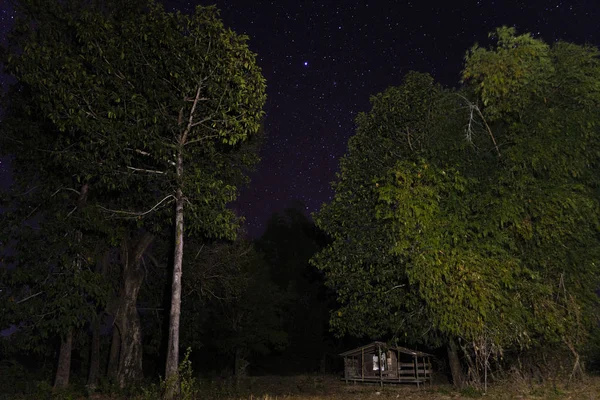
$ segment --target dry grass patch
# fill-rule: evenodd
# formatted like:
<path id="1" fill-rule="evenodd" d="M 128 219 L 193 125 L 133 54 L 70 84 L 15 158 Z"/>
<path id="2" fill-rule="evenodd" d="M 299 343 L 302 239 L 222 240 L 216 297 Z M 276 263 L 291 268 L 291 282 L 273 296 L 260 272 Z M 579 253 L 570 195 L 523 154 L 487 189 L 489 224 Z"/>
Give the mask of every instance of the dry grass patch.
<path id="1" fill-rule="evenodd" d="M 477 398 L 494 400 L 531 399 L 547 399 L 600 400 L 600 377 L 589 377 L 584 380 L 569 385 L 559 384 L 530 385 L 507 382 L 491 386 L 486 394 L 473 390 L 455 391 L 451 385 L 435 384 L 431 386 L 427 385 L 418 389 L 415 385 L 406 384 L 396 385 L 385 385 L 382 389 L 379 385 L 371 384 L 346 384 L 338 378 L 333 376 L 312 376 L 305 375 L 292 377 L 257 377 L 249 378 L 244 387 L 235 393 L 214 392 L 210 393 L 203 393 L 211 398 L 222 400 L 360 400 L 383 399 L 430 400 L 465 399 Z"/>

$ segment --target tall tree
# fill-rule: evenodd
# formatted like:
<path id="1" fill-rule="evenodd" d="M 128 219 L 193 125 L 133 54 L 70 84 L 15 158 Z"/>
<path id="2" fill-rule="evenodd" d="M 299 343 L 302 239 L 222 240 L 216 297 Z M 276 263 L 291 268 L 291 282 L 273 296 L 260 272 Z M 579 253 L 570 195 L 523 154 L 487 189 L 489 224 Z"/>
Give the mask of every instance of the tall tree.
<path id="1" fill-rule="evenodd" d="M 467 86 L 459 92 L 442 90 L 421 74 L 409 74 L 400 88 L 391 88 L 373 99 L 373 111 L 359 116 L 357 134 L 351 139 L 347 156 L 342 160 L 339 180 L 335 183 L 336 197 L 316 215 L 317 224 L 334 238 L 333 244 L 315 257 L 314 262 L 327 273 L 329 282 L 336 290 L 342 306 L 332 316 L 332 322 L 339 332 L 374 336 L 391 335 L 413 341 L 448 344 L 450 358 L 456 361 L 456 344 L 461 343 L 473 383 L 484 381 L 491 357 L 506 349 L 561 344 L 575 355 L 574 372 L 580 369 L 577 350 L 593 322 L 598 271 L 598 148 L 598 85 L 600 74 L 597 49 L 560 42 L 550 46 L 528 35 L 517 36 L 513 30 L 503 27 L 492 34 L 499 42 L 490 49 L 475 47 L 468 53 L 463 77 Z M 457 385 L 460 381 L 460 371 L 453 371 Z"/>
<path id="2" fill-rule="evenodd" d="M 310 372 L 325 368 L 325 360 L 328 352 L 335 351 L 328 328 L 328 314 L 334 300 L 325 286 L 323 273 L 309 263 L 310 258 L 327 243 L 327 238 L 304 213 L 305 207 L 299 202 L 292 207 L 273 214 L 269 220 L 265 232 L 256 242 L 256 247 L 263 255 L 270 269 L 271 279 L 285 296 L 283 324 L 288 335 L 289 347 L 281 356 L 270 361 L 279 371 L 286 367 L 288 372 Z M 277 365 L 278 358 L 282 361 Z"/>
<path id="3" fill-rule="evenodd" d="M 14 269 L 10 270 L 6 282 L 9 288 L 1 294 L 5 307 L 2 317 L 19 328 L 19 341 L 24 351 L 43 351 L 43 342 L 57 335 L 62 337 L 55 383 L 58 388 L 67 385 L 69 378 L 72 336 L 74 331 L 93 318 L 95 307 L 103 307 L 107 298 L 108 288 L 93 268 L 99 253 L 95 242 L 106 240 L 111 230 L 102 224 L 96 209 L 89 206 L 96 201 L 89 184 L 58 160 L 65 155 L 56 149 L 57 129 L 36 116 L 40 111 L 36 105 L 28 103 L 29 88 L 20 86 L 9 91 L 10 101 L 2 126 L 0 138 L 2 151 L 12 156 L 15 175 L 14 183 L 6 198 L 8 208 L 3 215 L 5 224 L 2 223 L 3 245 L 12 244 Z M 80 170 L 84 176 L 88 170 Z"/>
<path id="4" fill-rule="evenodd" d="M 31 87 L 32 99 L 63 133 L 77 133 L 76 142 L 63 144 L 78 146 L 98 167 L 93 177 L 110 188 L 138 187 L 143 205 L 119 209 L 103 208 L 110 215 L 142 219 L 159 211 L 175 223 L 173 279 L 166 378 L 170 379 L 177 375 L 184 231 L 215 237 L 231 237 L 235 235 L 236 216 L 224 206 L 236 197 L 236 188 L 231 183 L 231 176 L 241 171 L 231 168 L 227 152 L 259 130 L 265 96 L 265 82 L 246 43 L 247 38 L 236 34 L 223 26 L 214 7 L 198 7 L 192 15 L 169 13 L 153 2 L 116 7 L 119 2 L 98 5 L 80 1 L 71 1 L 63 3 L 24 1 L 22 10 L 25 18 L 16 28 L 6 69 L 21 82 Z M 64 160 L 77 170 L 83 159 Z M 189 221 L 184 227 L 184 215 Z"/>
<path id="5" fill-rule="evenodd" d="M 483 112 L 492 123 L 496 124 L 505 144 L 502 173 L 492 187 L 492 217 L 514 244 L 512 250 L 522 266 L 533 274 L 532 288 L 523 287 L 523 292 L 533 295 L 524 303 L 531 317 L 525 331 L 531 344 L 559 343 L 574 355 L 573 374 L 581 371 L 578 350 L 585 341 L 590 328 L 597 324 L 597 297 L 594 292 L 598 286 L 598 217 L 599 115 L 596 110 L 600 102 L 600 62 L 598 49 L 591 46 L 581 46 L 560 41 L 550 45 L 528 34 L 518 35 L 513 28 L 500 28 L 491 34 L 497 41 L 496 45 L 486 49 L 475 46 L 467 55 L 463 78 L 476 91 L 484 105 Z"/>
<path id="6" fill-rule="evenodd" d="M 349 150 L 340 163 L 341 171 L 334 185 L 336 195 L 329 204 L 325 204 L 315 216 L 315 223 L 332 238 L 332 243 L 314 257 L 313 262 L 326 273 L 328 284 L 336 291 L 341 308 L 331 314 L 331 324 L 340 335 L 346 333 L 360 337 L 368 336 L 377 338 L 387 333 L 410 338 L 435 339 L 435 331 L 431 331 L 429 322 L 417 291 L 407 283 L 407 277 L 403 271 L 404 259 L 390 252 L 391 236 L 378 219 L 375 210 L 378 203 L 377 187 L 374 181 L 382 173 L 391 169 L 401 159 L 415 159 L 433 143 L 444 140 L 444 133 L 453 131 L 451 124 L 444 130 L 444 118 L 453 115 L 454 103 L 443 96 L 442 88 L 433 82 L 432 78 L 425 74 L 409 73 L 401 86 L 392 88 L 372 98 L 373 110 L 367 114 L 360 114 L 357 119 L 357 133 L 349 140 Z"/>

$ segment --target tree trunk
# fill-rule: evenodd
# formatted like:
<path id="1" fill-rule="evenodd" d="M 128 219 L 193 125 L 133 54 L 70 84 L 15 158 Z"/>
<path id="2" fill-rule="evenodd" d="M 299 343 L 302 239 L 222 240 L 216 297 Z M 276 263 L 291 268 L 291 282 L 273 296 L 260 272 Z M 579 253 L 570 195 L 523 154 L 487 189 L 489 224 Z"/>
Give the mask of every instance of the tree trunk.
<path id="1" fill-rule="evenodd" d="M 458 355 L 458 347 L 453 338 L 448 343 L 447 349 L 449 364 L 452 376 L 453 383 L 456 388 L 461 389 L 463 385 L 463 373 L 461 364 L 460 359 Z"/>
<path id="2" fill-rule="evenodd" d="M 121 336 L 119 333 L 119 329 L 116 322 L 116 317 L 115 315 L 113 326 L 111 345 L 107 370 L 107 375 L 112 382 L 117 382 L 118 374 L 119 357 L 120 353 L 121 345 Z"/>
<path id="3" fill-rule="evenodd" d="M 235 378 L 236 386 L 240 387 L 239 386 L 242 381 L 247 375 L 247 367 L 250 365 L 246 358 L 246 352 L 239 347 L 235 349 L 234 364 L 234 374 Z"/>
<path id="4" fill-rule="evenodd" d="M 328 354 L 324 353 L 321 355 L 320 362 L 320 366 L 319 368 L 320 374 L 325 375 L 327 372 L 327 355 Z"/>
<path id="5" fill-rule="evenodd" d="M 98 378 L 100 366 L 100 319 L 98 318 L 93 322 L 92 333 L 92 338 L 90 356 L 90 364 L 88 378 L 87 383 L 87 387 L 92 390 L 95 390 L 98 382 Z"/>
<path id="6" fill-rule="evenodd" d="M 165 396 L 168 399 L 173 398 L 178 386 L 179 337 L 179 331 L 181 304 L 183 247 L 184 231 L 184 199 L 181 185 L 176 190 L 175 215 L 175 246 L 174 251 L 170 317 L 169 322 L 169 331 L 167 355 L 165 375 L 167 381 L 172 382 Z M 181 180 L 183 173 L 183 156 L 180 149 L 177 158 L 177 177 Z"/>
<path id="7" fill-rule="evenodd" d="M 124 240 L 121 247 L 122 283 L 114 316 L 113 342 L 111 344 L 111 351 L 109 361 L 109 372 L 122 389 L 129 384 L 139 383 L 143 378 L 142 360 L 143 362 L 141 325 L 137 307 L 137 300 L 144 277 L 144 272 L 141 266 L 142 256 L 155 237 L 147 232 L 132 244 L 129 240 Z"/>
<path id="8" fill-rule="evenodd" d="M 61 343 L 54 387 L 57 388 L 65 388 L 69 383 L 71 359 L 73 327 L 70 327 L 64 338 L 61 338 Z M 88 184 L 83 184 L 80 190 L 76 205 L 78 213 L 82 210 L 85 205 L 89 188 Z M 81 264 L 80 257 L 76 257 L 72 264 L 76 270 L 81 270 Z M 75 234 L 75 241 L 79 244 L 82 239 L 82 232 L 78 230 Z"/>
<path id="9" fill-rule="evenodd" d="M 61 339 L 60 349 L 59 353 L 57 369 L 55 377 L 54 388 L 64 388 L 69 385 L 70 371 L 71 362 L 72 340 L 72 328 L 70 328 L 65 337 Z"/>
<path id="10" fill-rule="evenodd" d="M 100 332 L 101 320 L 104 313 L 103 310 L 98 312 L 96 320 L 93 322 L 92 331 L 92 338 L 90 356 L 90 364 L 87 385 L 89 389 L 93 390 L 97 387 L 100 370 Z M 105 278 L 108 266 L 110 253 L 106 251 L 101 261 L 97 265 L 96 272 Z"/>

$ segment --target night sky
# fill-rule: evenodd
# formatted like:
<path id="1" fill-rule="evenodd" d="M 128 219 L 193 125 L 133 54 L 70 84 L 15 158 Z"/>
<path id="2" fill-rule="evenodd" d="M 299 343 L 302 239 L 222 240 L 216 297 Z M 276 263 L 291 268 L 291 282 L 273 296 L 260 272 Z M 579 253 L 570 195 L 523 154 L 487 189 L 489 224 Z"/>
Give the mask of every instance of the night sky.
<path id="1" fill-rule="evenodd" d="M 247 230 L 254 236 L 261 233 L 269 216 L 298 200 L 306 204 L 306 212 L 314 212 L 333 195 L 330 185 L 338 168 L 338 160 L 346 151 L 348 139 L 354 133 L 354 120 L 358 112 L 369 110 L 369 96 L 399 82 L 408 70 L 428 72 L 445 85 L 456 87 L 465 51 L 476 42 L 486 44 L 488 32 L 501 25 L 515 26 L 519 32 L 529 32 L 549 42 L 562 39 L 581 44 L 585 43 L 600 44 L 600 0 L 450 1 L 343 1 L 231 0 L 216 2 L 226 25 L 236 31 L 250 36 L 250 47 L 256 53 L 268 85 L 265 128 L 268 136 L 261 151 L 262 161 L 253 175 L 250 187 L 243 190 L 236 207 L 247 219 Z M 215 4 L 215 0 L 201 1 L 163 0 L 167 9 L 188 12 L 198 4 Z M 0 36 L 4 37 L 12 19 L 12 12 L 4 0 L 0 0 Z M 3 160 L 0 166 L 1 182 L 6 182 L 9 173 Z"/>

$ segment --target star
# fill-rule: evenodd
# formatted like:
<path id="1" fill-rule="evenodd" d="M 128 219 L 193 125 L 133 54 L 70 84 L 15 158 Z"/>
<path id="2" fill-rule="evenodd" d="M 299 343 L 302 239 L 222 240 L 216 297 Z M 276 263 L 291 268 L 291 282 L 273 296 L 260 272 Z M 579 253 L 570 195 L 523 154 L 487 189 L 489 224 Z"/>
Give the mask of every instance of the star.
<path id="1" fill-rule="evenodd" d="M 369 98 L 391 86 L 399 86 L 406 71 L 416 70 L 433 74 L 435 79 L 446 86 L 458 86 L 465 52 L 475 43 L 488 41 L 488 33 L 501 25 L 516 26 L 520 33 L 530 32 L 550 43 L 560 39 L 579 44 L 600 44 L 596 19 L 599 10 L 597 1 L 588 0 L 569 3 L 563 0 L 540 0 L 504 2 L 476 0 L 432 8 L 428 2 L 382 0 L 378 7 L 366 6 L 364 2 L 351 2 L 343 6 L 322 6 L 331 2 L 301 2 L 289 0 L 254 2 L 238 0 L 159 0 L 168 8 L 188 12 L 193 6 L 215 4 L 220 10 L 224 24 L 237 33 L 249 35 L 249 44 L 267 81 L 268 97 L 264 130 L 266 134 L 260 154 L 262 160 L 247 187 L 240 189 L 240 197 L 234 208 L 246 217 L 251 236 L 259 236 L 271 214 L 290 206 L 295 199 L 302 199 L 313 210 L 332 198 L 333 192 L 329 183 L 335 180 L 340 158 L 348 150 L 348 141 L 355 131 L 355 118 L 359 112 L 368 112 L 371 108 Z M 0 42 L 4 44 L 15 14 L 10 1 L 0 1 Z M 10 170 L 10 161 L 3 159 L 0 172 Z M 314 68 L 311 60 L 318 60 Z"/>

